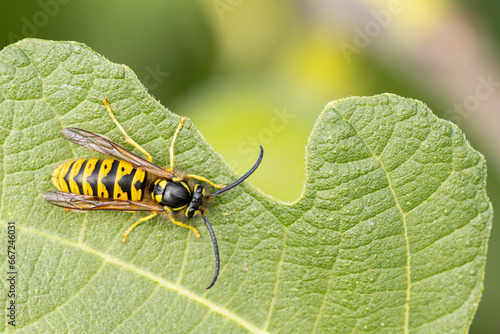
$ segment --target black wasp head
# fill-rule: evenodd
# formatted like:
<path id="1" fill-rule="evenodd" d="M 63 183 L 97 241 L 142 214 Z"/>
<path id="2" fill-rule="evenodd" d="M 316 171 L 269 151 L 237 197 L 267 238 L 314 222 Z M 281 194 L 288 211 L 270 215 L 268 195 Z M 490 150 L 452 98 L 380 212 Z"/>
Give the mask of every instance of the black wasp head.
<path id="1" fill-rule="evenodd" d="M 188 217 L 191 218 L 198 213 L 199 213 L 199 208 L 202 206 L 204 198 L 204 194 L 203 187 L 199 185 L 196 185 L 195 187 L 188 207 L 187 214 Z"/>

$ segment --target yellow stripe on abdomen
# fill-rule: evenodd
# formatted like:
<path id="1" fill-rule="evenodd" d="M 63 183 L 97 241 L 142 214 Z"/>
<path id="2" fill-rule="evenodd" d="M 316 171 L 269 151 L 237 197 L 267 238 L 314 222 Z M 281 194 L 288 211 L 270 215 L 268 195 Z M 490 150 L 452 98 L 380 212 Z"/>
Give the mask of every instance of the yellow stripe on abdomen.
<path id="1" fill-rule="evenodd" d="M 62 167 L 66 164 L 62 164 L 55 168 L 51 175 L 51 180 L 55 187 L 60 191 L 62 191 L 62 188 L 60 184 L 59 177 Z"/>
<path id="2" fill-rule="evenodd" d="M 74 161 L 74 163 L 69 171 L 69 188 L 71 193 L 80 194 L 79 186 L 81 186 L 74 180 L 77 174 L 79 173 L 83 163 L 87 160 L 85 159 L 79 159 Z"/>
<path id="3" fill-rule="evenodd" d="M 136 172 L 133 179 L 131 186 L 131 192 L 132 196 L 131 200 L 135 201 L 139 201 L 142 200 L 143 195 L 144 183 L 146 175 L 146 172 L 140 169 L 136 169 Z"/>
<path id="4" fill-rule="evenodd" d="M 66 192 L 70 192 L 69 186 L 67 181 L 66 183 L 67 175 L 69 172 L 71 165 L 76 161 L 72 160 L 65 163 L 59 166 L 54 172 L 58 171 L 57 180 L 56 182 L 52 181 L 60 191 Z"/>
<path id="5" fill-rule="evenodd" d="M 122 200 L 129 200 L 128 195 L 127 188 L 128 184 L 123 184 L 122 182 L 118 182 L 125 177 L 133 172 L 134 168 L 130 163 L 123 161 L 119 161 L 119 163 L 115 175 L 114 198 Z M 124 188 L 126 189 L 122 189 L 122 185 Z"/>
<path id="6" fill-rule="evenodd" d="M 106 177 L 111 170 L 112 165 L 114 161 L 114 159 L 104 159 L 101 164 L 98 177 L 98 181 L 97 190 L 98 188 L 97 196 L 99 197 L 106 198 L 110 198 L 110 195 L 113 196 L 113 194 L 109 194 L 108 190 L 103 182 L 103 178 Z"/>
<path id="7" fill-rule="evenodd" d="M 88 179 L 91 176 L 95 169 L 96 165 L 100 159 L 94 159 L 88 159 L 83 172 L 82 182 L 83 192 L 84 195 L 95 196 L 93 189 Z M 96 181 L 97 183 L 97 178 Z"/>

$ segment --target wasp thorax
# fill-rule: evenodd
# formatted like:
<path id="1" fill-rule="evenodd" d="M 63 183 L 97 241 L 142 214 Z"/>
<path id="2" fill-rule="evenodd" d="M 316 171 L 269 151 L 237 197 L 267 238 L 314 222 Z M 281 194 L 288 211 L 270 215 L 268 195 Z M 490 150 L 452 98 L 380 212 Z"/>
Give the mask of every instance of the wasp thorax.
<path id="1" fill-rule="evenodd" d="M 164 179 L 160 179 L 155 182 L 151 194 L 152 198 L 161 205 L 165 207 L 165 206 L 174 211 L 179 211 L 186 208 L 191 201 L 191 191 L 188 185 L 184 182 L 175 182 Z"/>

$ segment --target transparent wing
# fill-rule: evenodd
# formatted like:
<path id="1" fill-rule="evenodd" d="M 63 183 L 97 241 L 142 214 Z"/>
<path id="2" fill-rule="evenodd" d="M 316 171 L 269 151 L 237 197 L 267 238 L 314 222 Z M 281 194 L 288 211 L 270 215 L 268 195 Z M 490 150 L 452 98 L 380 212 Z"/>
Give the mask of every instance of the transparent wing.
<path id="1" fill-rule="evenodd" d="M 159 212 L 163 211 L 163 207 L 159 204 L 125 200 L 118 200 L 71 193 L 56 191 L 45 191 L 42 195 L 46 201 L 54 205 L 73 210 L 103 210 L 126 211 L 146 211 Z"/>
<path id="2" fill-rule="evenodd" d="M 74 128 L 64 128 L 60 133 L 63 138 L 71 142 L 115 158 L 117 159 L 126 161 L 130 163 L 135 167 L 154 174 L 160 177 L 171 179 L 177 176 L 175 174 L 160 167 L 159 167 L 152 163 L 123 148 L 102 135 L 96 134 L 85 130 Z"/>

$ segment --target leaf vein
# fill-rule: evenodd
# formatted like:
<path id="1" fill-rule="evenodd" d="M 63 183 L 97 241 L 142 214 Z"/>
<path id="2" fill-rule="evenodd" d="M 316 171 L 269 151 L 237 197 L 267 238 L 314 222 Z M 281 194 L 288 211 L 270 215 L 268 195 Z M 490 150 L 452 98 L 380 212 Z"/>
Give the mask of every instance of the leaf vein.
<path id="1" fill-rule="evenodd" d="M 136 274 L 159 284 L 165 288 L 175 292 L 184 297 L 205 307 L 211 311 L 219 314 L 223 317 L 228 319 L 236 323 L 251 332 L 256 333 L 266 333 L 266 331 L 258 328 L 236 314 L 216 304 L 209 300 L 164 279 L 131 264 L 118 259 L 114 258 L 108 254 L 103 253 L 86 245 L 81 245 L 77 243 L 46 232 L 40 231 L 24 226 L 18 228 L 28 233 L 39 235 L 49 240 L 57 241 L 67 246 L 81 250 L 103 259 L 105 263 L 113 264 L 128 270 Z M 0 221 L 1 225 L 7 226 L 6 222 Z"/>
<path id="2" fill-rule="evenodd" d="M 410 308 L 409 308 L 411 292 L 411 273 L 410 258 L 411 260 L 410 246 L 408 234 L 408 229 L 406 221 L 406 216 L 400 204 L 390 179 L 389 174 L 382 161 L 379 156 L 375 155 L 375 154 L 362 136 L 358 132 L 354 125 L 347 119 L 345 118 L 343 114 L 335 110 L 344 121 L 350 126 L 366 147 L 370 152 L 374 159 L 378 161 L 386 175 L 387 181 L 396 205 L 402 217 L 406 248 L 407 266 L 406 265 L 407 277 L 407 285 L 406 294 L 405 309 L 404 322 L 405 320 L 404 331 L 405 333 L 409 333 L 409 318 Z"/>

